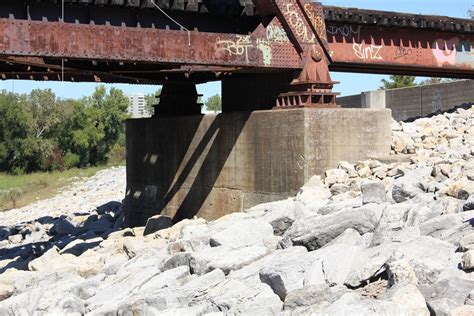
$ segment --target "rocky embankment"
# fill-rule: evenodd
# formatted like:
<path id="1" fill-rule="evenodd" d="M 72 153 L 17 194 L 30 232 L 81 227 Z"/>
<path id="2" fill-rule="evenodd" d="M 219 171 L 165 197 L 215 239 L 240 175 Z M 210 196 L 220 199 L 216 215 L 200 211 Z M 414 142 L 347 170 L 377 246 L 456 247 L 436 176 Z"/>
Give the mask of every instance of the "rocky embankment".
<path id="1" fill-rule="evenodd" d="M 173 225 L 169 218 L 157 216 L 149 220 L 147 227 L 121 229 L 121 204 L 109 203 L 84 214 L 81 206 L 91 197 L 81 194 L 85 201 L 69 202 L 67 216 L 41 214 L 42 218 L 26 218 L 21 213 L 35 206 L 8 213 L 8 224 L 1 229 L 0 272 L 0 315 L 30 314 L 155 315 L 204 315 L 208 314 L 289 315 L 313 314 L 320 315 L 474 315 L 474 110 L 460 110 L 456 112 L 418 120 L 412 123 L 393 123 L 393 156 L 383 161 L 365 161 L 354 164 L 341 162 L 337 169 L 327 171 L 325 179 L 313 177 L 294 198 L 266 204 L 210 222 L 200 219 L 186 220 Z"/>

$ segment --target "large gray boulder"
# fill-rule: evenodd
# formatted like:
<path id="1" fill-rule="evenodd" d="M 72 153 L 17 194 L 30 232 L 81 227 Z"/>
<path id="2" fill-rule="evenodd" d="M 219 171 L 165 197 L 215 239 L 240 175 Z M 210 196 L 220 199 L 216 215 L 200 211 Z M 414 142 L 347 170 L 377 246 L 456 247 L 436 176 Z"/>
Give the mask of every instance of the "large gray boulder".
<path id="1" fill-rule="evenodd" d="M 277 250 L 270 254 L 238 270 L 231 271 L 228 277 L 234 279 L 251 282 L 261 282 L 260 276 L 260 272 L 267 268 L 281 266 L 283 262 L 292 262 L 295 266 L 295 270 L 301 271 L 301 267 L 310 267 L 311 263 L 315 259 L 308 257 L 308 251 L 303 247 L 291 247 L 286 249 Z"/>
<path id="2" fill-rule="evenodd" d="M 261 281 L 267 284 L 272 288 L 273 292 L 279 296 L 282 301 L 284 301 L 287 294 L 291 291 L 299 289 L 303 287 L 305 273 L 310 267 L 312 263 L 312 260 L 308 260 L 306 253 L 306 249 L 302 247 L 298 247 L 299 255 L 294 256 L 284 255 L 270 262 L 259 271 L 259 276 Z"/>
<path id="3" fill-rule="evenodd" d="M 418 289 L 415 284 L 407 283 L 401 283 L 394 286 L 388 290 L 383 297 L 384 300 L 390 301 L 395 303 L 401 308 L 405 315 L 414 316 L 429 316 L 430 314 L 425 299 L 421 293 Z"/>
<path id="4" fill-rule="evenodd" d="M 131 237 L 124 237 L 121 241 L 123 245 L 123 251 L 130 259 L 144 253 L 157 253 L 161 251 L 166 248 L 166 241 L 162 239 L 150 239 Z"/>
<path id="5" fill-rule="evenodd" d="M 343 295 L 349 291 L 346 287 L 338 286 L 329 287 L 329 286 L 325 284 L 321 285 L 306 286 L 288 293 L 285 299 L 283 309 L 285 313 L 305 314 L 320 313 Z"/>
<path id="6" fill-rule="evenodd" d="M 396 203 L 400 203 L 416 197 L 416 196 L 425 192 L 422 181 L 425 177 L 429 177 L 431 175 L 432 169 L 428 167 L 424 168 L 419 168 L 412 171 L 407 172 L 403 176 L 396 179 L 393 186 L 392 191 L 392 197 Z"/>
<path id="7" fill-rule="evenodd" d="M 220 311 L 228 315 L 274 315 L 281 311 L 283 303 L 267 284 L 260 282 L 251 282 L 229 278 L 213 287 L 208 288 L 205 294 L 192 302 L 193 305 L 199 302 L 211 302 Z"/>
<path id="8" fill-rule="evenodd" d="M 6 227 L 1 227 L 0 225 L 0 241 L 7 239 L 8 239 L 8 238 L 11 234 L 11 233 L 10 229 Z"/>
<path id="9" fill-rule="evenodd" d="M 358 208 L 362 206 L 362 198 L 360 197 L 354 197 L 356 198 L 344 199 L 340 201 L 330 201 L 332 202 L 323 206 L 318 209 L 317 213 L 322 215 L 326 215 L 344 210 L 351 211 L 356 208 Z"/>
<path id="10" fill-rule="evenodd" d="M 474 270 L 474 250 L 467 251 L 469 252 L 464 253 L 461 259 L 461 268 L 466 271 L 470 271 Z"/>
<path id="11" fill-rule="evenodd" d="M 394 243 L 400 243 L 409 241 L 421 236 L 420 230 L 418 226 L 410 227 L 401 227 L 393 225 L 387 227 L 381 226 L 377 227 L 372 237 L 370 246 L 373 247 L 381 245 L 381 244 L 393 242 Z"/>
<path id="12" fill-rule="evenodd" d="M 408 261 L 415 272 L 420 283 L 429 284 L 436 282 L 441 272 L 442 272 L 449 266 L 451 256 L 455 253 L 456 247 L 449 243 L 430 237 L 423 236 L 397 245 L 392 246 L 392 258 L 403 259 Z M 383 243 L 380 247 L 384 247 Z"/>
<path id="13" fill-rule="evenodd" d="M 172 226 L 173 226 L 173 221 L 171 217 L 163 215 L 155 215 L 157 216 L 150 217 L 147 221 L 143 235 L 145 236 L 150 234 L 155 233 L 160 230 L 166 229 Z"/>
<path id="14" fill-rule="evenodd" d="M 405 259 L 389 259 L 385 265 L 388 277 L 388 282 L 387 286 L 390 288 L 401 284 L 405 285 L 410 284 L 414 284 L 414 285 L 418 284 L 418 279 L 415 272 L 413 267 L 409 261 Z"/>
<path id="15" fill-rule="evenodd" d="M 369 299 L 362 300 L 356 293 L 347 293 L 324 310 L 323 315 L 370 315 L 374 316 L 378 315 L 391 316 L 396 316 L 403 315 L 403 310 L 398 304 L 388 301 Z"/>
<path id="16" fill-rule="evenodd" d="M 421 285 L 419 288 L 426 300 L 429 308 L 435 315 L 449 316 L 453 310 L 463 305 L 472 289 L 474 288 L 474 281 L 470 281 L 456 278 L 448 278 L 440 281 L 430 286 Z"/>
<path id="17" fill-rule="evenodd" d="M 209 306 L 203 297 L 210 289 L 215 287 L 226 279 L 222 270 L 216 269 L 211 272 L 196 278 L 185 278 L 181 280 L 183 285 L 166 287 L 149 291 L 138 291 L 128 294 L 127 299 L 117 305 L 106 302 L 100 309 L 88 311 L 92 314 L 100 315 L 111 314 L 120 314 L 155 315 L 167 310 L 174 311 L 181 311 L 185 310 L 191 306 L 195 306 L 205 304 L 203 313 L 217 310 L 208 310 Z"/>
<path id="18" fill-rule="evenodd" d="M 257 246 L 266 247 L 270 249 L 276 249 L 279 240 L 280 239 L 273 234 L 274 230 L 271 225 L 259 219 L 248 218 L 244 218 L 231 221 L 215 222 L 209 225 L 208 235 L 210 239 L 210 245 L 214 247 L 219 246 L 226 246 L 235 249 L 253 246 Z"/>
<path id="19" fill-rule="evenodd" d="M 366 180 L 361 183 L 361 189 L 363 204 L 373 203 L 377 203 L 379 204 L 387 202 L 387 197 L 386 193 L 385 186 L 382 181 L 372 181 Z"/>
<path id="20" fill-rule="evenodd" d="M 271 252 L 268 248 L 260 246 L 252 246 L 235 249 L 224 246 L 217 247 L 213 247 L 205 248 L 197 252 L 190 254 L 189 265 L 193 273 L 194 274 L 201 275 L 209 272 L 215 269 L 220 269 L 226 274 L 233 270 L 237 270 L 265 256 Z"/>
<path id="21" fill-rule="evenodd" d="M 435 217 L 420 224 L 420 230 L 422 234 L 434 237 L 451 243 L 457 245 L 460 240 L 471 233 L 473 230 L 470 221 L 474 216 L 474 211 L 461 212 L 463 213 L 449 214 Z"/>
<path id="22" fill-rule="evenodd" d="M 313 176 L 300 190 L 296 196 L 295 200 L 302 203 L 307 206 L 311 206 L 315 203 L 321 203 L 332 196 L 329 188 L 324 184 L 320 176 Z M 336 172 L 342 174 L 344 177 L 345 173 L 343 170 L 337 170 Z"/>
<path id="23" fill-rule="evenodd" d="M 168 254 L 173 255 L 185 252 L 197 252 L 207 248 L 210 248 L 209 241 L 207 238 L 199 239 L 201 238 L 195 238 L 197 239 L 187 240 L 182 239 L 177 241 L 168 243 L 167 246 Z"/>
<path id="24" fill-rule="evenodd" d="M 70 234 L 74 232 L 78 226 L 78 224 L 72 220 L 68 218 L 61 218 L 55 222 L 52 228 L 52 232 L 53 232 L 59 235 L 65 235 Z"/>
<path id="25" fill-rule="evenodd" d="M 272 226 L 274 230 L 274 235 L 279 236 L 283 235 L 286 230 L 290 227 L 296 219 L 303 218 L 314 215 L 301 201 L 295 201 L 292 197 L 290 199 L 262 204 L 254 207 L 246 211 L 251 217 L 260 219 Z"/>
<path id="26" fill-rule="evenodd" d="M 430 199 L 431 200 L 414 203 L 411 209 L 407 212 L 406 217 L 405 226 L 412 226 L 421 225 L 428 220 L 433 219 L 443 214 L 445 207 L 441 201 L 436 200 Z"/>
<path id="27" fill-rule="evenodd" d="M 85 281 L 77 274 L 70 271 L 65 272 L 42 274 L 28 279 L 27 284 L 19 285 L 14 296 L 12 296 L 0 304 L 0 315 L 6 315 L 83 315 L 85 312 L 85 301 L 81 299 L 77 292 L 79 285 Z"/>
<path id="28" fill-rule="evenodd" d="M 463 210 L 466 211 L 474 210 L 474 196 L 472 193 L 468 198 L 463 205 Z"/>
<path id="29" fill-rule="evenodd" d="M 464 236 L 459 242 L 459 248 L 461 251 L 465 251 L 474 250 L 474 232 Z"/>
<path id="30" fill-rule="evenodd" d="M 178 287 L 184 284 L 190 274 L 188 266 L 181 266 L 162 272 L 160 269 L 160 261 L 155 258 L 136 258 L 134 262 L 129 263 L 118 270 L 116 275 L 110 276 L 101 286 L 98 290 L 97 294 L 87 300 L 87 305 L 88 311 L 96 313 L 113 310 L 129 301 L 130 297 L 139 292 L 148 293 L 172 287 Z"/>
<path id="31" fill-rule="evenodd" d="M 296 221 L 285 233 L 283 237 L 282 245 L 286 247 L 293 245 L 300 245 L 304 246 L 309 250 L 314 250 L 320 248 L 325 245 L 351 227 L 360 234 L 363 234 L 374 231 L 379 222 L 384 206 L 377 204 L 369 204 L 350 211 L 342 211 L 323 216 L 315 216 Z"/>

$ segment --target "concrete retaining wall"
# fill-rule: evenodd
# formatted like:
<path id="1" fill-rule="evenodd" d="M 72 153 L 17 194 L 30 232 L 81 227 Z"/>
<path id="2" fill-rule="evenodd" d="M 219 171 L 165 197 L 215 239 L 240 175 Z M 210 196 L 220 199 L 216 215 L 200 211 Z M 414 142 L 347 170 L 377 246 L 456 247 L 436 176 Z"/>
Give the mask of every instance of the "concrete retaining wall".
<path id="1" fill-rule="evenodd" d="M 436 84 L 410 88 L 395 89 L 383 91 L 375 91 L 363 93 L 362 94 L 338 98 L 338 103 L 344 107 L 363 108 L 391 108 L 394 119 L 399 120 L 405 120 L 435 113 L 439 111 L 446 111 L 458 106 L 470 103 L 474 103 L 474 80 L 465 80 L 448 83 Z"/>
<path id="2" fill-rule="evenodd" d="M 195 216 L 214 219 L 229 213 L 240 211 L 260 203 L 285 198 L 296 193 L 301 186 L 315 174 L 320 174 L 328 168 L 335 167 L 340 160 L 356 161 L 371 156 L 386 156 L 390 150 L 390 110 L 326 109 L 294 109 L 296 110 L 242 112 L 226 113 L 215 115 L 142 119 L 128 121 L 126 125 L 127 135 L 127 193 L 125 206 L 127 223 L 132 226 L 143 225 L 148 217 L 158 214 L 166 214 L 178 220 Z"/>

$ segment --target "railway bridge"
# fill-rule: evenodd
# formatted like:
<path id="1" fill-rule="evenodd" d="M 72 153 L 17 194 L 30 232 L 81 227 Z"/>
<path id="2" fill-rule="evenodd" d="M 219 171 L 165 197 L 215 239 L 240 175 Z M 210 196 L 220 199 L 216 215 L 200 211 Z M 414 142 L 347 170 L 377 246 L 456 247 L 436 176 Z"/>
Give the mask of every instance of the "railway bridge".
<path id="1" fill-rule="evenodd" d="M 0 2 L 0 75 L 2 79 L 57 80 L 164 85 L 153 118 L 127 121 L 127 195 L 125 204 L 128 224 L 142 225 L 149 216 L 161 213 L 172 216 L 177 220 L 196 215 L 212 219 L 262 202 L 283 198 L 295 193 L 312 175 L 320 173 L 340 160 L 356 160 L 390 153 L 390 112 L 386 110 L 339 109 L 330 71 L 433 76 L 474 79 L 474 24 L 472 20 L 327 6 L 305 0 L 7 0 Z M 222 81 L 223 114 L 202 116 L 195 85 L 210 81 Z"/>

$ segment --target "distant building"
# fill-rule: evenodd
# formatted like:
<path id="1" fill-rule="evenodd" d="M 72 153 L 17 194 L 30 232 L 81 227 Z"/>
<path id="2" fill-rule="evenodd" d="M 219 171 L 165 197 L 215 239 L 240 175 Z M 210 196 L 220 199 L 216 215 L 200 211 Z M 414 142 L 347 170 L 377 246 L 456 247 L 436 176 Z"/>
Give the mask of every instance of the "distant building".
<path id="1" fill-rule="evenodd" d="M 132 118 L 138 118 L 149 117 L 150 115 L 147 110 L 146 107 L 146 98 L 144 94 L 142 93 L 133 93 L 128 96 L 129 100 L 128 112 Z"/>

